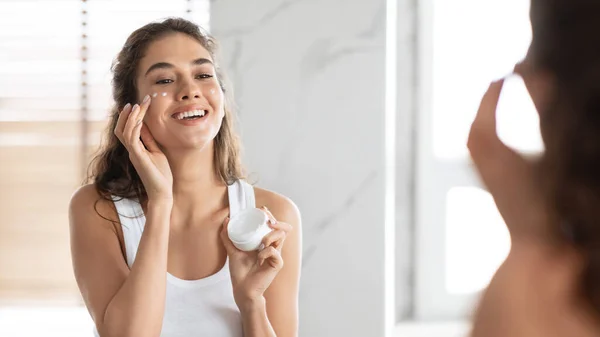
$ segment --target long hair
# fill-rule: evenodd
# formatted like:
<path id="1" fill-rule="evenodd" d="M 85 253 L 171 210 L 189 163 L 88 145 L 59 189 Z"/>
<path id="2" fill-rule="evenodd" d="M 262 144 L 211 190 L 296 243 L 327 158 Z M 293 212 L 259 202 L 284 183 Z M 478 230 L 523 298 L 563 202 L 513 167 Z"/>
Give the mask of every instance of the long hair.
<path id="1" fill-rule="evenodd" d="M 214 149 L 215 169 L 222 181 L 228 185 L 239 179 L 243 178 L 244 171 L 241 162 L 241 150 L 239 138 L 235 128 L 235 114 L 233 110 L 233 100 L 231 96 L 231 90 L 225 86 L 223 74 L 216 59 L 217 44 L 214 38 L 209 35 L 194 23 L 180 18 L 169 18 L 163 21 L 150 23 L 134 31 L 128 38 L 112 65 L 113 78 L 112 83 L 112 92 L 114 104 L 109 116 L 110 120 L 103 136 L 103 144 L 99 151 L 90 164 L 86 183 L 93 183 L 100 195 L 108 199 L 112 196 L 127 198 L 135 198 L 142 202 L 147 200 L 147 195 L 140 178 L 130 160 L 128 152 L 113 132 L 117 123 L 119 113 L 128 102 L 139 102 L 135 81 L 139 63 L 151 43 L 169 34 L 180 33 L 186 34 L 196 40 L 209 52 L 215 63 L 217 76 L 222 90 L 225 94 L 225 112 L 222 125 L 214 140 Z"/>
<path id="2" fill-rule="evenodd" d="M 532 0 L 530 12 L 533 36 L 530 55 L 534 66 L 551 74 L 554 84 L 551 100 L 540 114 L 540 123 L 546 150 L 540 162 L 540 167 L 546 195 L 557 227 L 555 232 L 560 233 L 582 253 L 586 262 L 581 280 L 580 294 L 600 315 L 600 33 L 600 0 Z"/>

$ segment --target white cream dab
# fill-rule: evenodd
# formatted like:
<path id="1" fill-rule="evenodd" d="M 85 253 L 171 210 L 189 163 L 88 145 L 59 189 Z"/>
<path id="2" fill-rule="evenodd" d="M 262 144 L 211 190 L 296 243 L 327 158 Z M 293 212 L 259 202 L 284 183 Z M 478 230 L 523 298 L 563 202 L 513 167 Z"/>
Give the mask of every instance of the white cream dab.
<path id="1" fill-rule="evenodd" d="M 167 96 L 167 94 L 168 93 L 164 92 L 161 94 L 163 97 Z"/>
<path id="2" fill-rule="evenodd" d="M 215 89 L 213 88 L 214 89 L 210 89 L 210 93 L 213 94 L 215 94 Z"/>
<path id="3" fill-rule="evenodd" d="M 157 97 L 158 94 L 157 93 L 153 93 L 152 96 L 153 98 Z"/>

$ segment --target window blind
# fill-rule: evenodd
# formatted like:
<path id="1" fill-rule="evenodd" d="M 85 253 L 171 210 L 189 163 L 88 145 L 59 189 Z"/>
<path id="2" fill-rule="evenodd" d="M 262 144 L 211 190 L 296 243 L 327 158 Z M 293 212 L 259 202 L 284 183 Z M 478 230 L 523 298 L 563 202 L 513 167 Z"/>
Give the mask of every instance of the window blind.
<path id="1" fill-rule="evenodd" d="M 171 16 L 180 16 L 191 20 L 208 29 L 209 0 L 152 1 L 130 0 L 68 0 L 56 1 L 0 0 L 0 113 L 0 303 L 44 300 L 55 301 L 79 301 L 79 294 L 73 276 L 70 257 L 67 207 L 72 194 L 82 181 L 89 160 L 99 145 L 101 131 L 105 128 L 111 104 L 110 68 L 112 61 L 131 32 L 149 22 Z"/>

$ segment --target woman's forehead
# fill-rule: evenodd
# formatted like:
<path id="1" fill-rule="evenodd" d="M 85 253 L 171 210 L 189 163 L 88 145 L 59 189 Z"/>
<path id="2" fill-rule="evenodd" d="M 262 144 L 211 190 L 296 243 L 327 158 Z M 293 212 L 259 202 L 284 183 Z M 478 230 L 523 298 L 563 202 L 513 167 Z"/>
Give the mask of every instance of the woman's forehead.
<path id="1" fill-rule="evenodd" d="M 155 41 L 150 44 L 140 63 L 140 68 L 144 71 L 156 63 L 160 62 L 164 62 L 172 64 L 176 66 L 188 65 L 198 59 L 207 59 L 213 62 L 212 57 L 208 50 L 203 47 L 201 43 L 192 37 L 185 34 L 171 34 Z"/>

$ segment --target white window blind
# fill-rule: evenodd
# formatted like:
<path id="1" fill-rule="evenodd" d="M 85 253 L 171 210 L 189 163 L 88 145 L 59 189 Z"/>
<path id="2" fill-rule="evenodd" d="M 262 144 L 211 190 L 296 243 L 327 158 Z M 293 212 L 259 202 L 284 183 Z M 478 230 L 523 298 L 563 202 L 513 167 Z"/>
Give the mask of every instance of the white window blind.
<path id="1" fill-rule="evenodd" d="M 112 61 L 131 32 L 149 22 L 171 16 L 188 18 L 208 30 L 209 0 L 150 1 L 132 0 L 68 0 L 56 1 L 0 0 L 0 106 L 0 221 L 0 302 L 39 299 L 78 301 L 79 296 L 72 273 L 69 249 L 67 207 L 73 191 L 79 186 L 91 154 L 96 150 L 111 104 L 110 68 Z"/>

